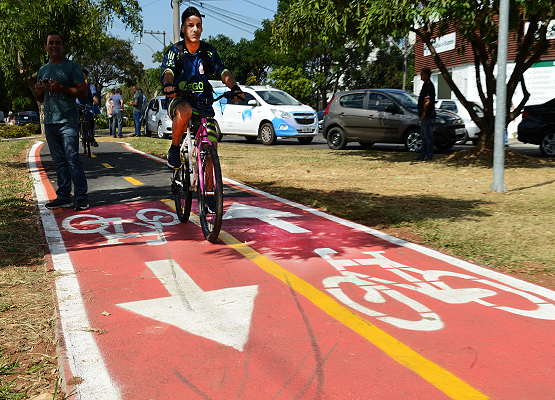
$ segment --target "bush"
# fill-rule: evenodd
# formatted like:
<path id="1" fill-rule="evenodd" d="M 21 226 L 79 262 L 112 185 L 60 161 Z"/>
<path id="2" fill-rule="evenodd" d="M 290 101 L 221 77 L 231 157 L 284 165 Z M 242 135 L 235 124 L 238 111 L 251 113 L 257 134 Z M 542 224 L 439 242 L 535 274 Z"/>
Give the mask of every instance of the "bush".
<path id="1" fill-rule="evenodd" d="M 6 125 L 0 128 L 0 136 L 4 138 L 16 138 L 33 136 L 37 136 L 41 134 L 41 129 L 40 124 L 28 124 L 24 126 L 12 125 Z"/>
<path id="2" fill-rule="evenodd" d="M 96 129 L 108 129 L 108 117 L 102 114 L 95 114 L 94 118 L 96 126 Z"/>

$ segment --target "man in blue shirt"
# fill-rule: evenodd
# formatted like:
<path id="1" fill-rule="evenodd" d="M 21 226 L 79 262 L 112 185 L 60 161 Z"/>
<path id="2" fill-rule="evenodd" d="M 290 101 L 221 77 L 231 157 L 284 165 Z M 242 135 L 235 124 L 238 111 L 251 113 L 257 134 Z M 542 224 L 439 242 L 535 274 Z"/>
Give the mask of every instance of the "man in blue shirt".
<path id="1" fill-rule="evenodd" d="M 51 31 L 46 35 L 44 47 L 49 56 L 49 62 L 40 68 L 35 86 L 35 97 L 37 101 L 44 104 L 44 117 L 43 121 L 46 138 L 56 169 L 58 189 L 56 190 L 57 198 L 44 206 L 51 209 L 75 207 L 76 211 L 85 210 L 89 208 L 87 192 L 88 188 L 83 166 L 79 157 L 79 135 L 78 126 L 79 118 L 77 105 L 75 99 L 85 97 L 87 93 L 87 88 L 82 71 L 79 65 L 67 59 L 64 54 L 65 46 L 62 35 L 56 31 Z M 72 182 L 75 202 L 71 202 L 71 192 Z"/>
<path id="2" fill-rule="evenodd" d="M 99 104 L 97 91 L 95 85 L 88 82 L 89 71 L 85 68 L 82 68 L 83 73 L 88 92 L 86 98 L 78 98 L 76 102 L 79 105 L 85 106 L 85 115 L 89 122 L 90 132 L 92 140 L 92 146 L 98 147 L 98 143 L 95 139 L 95 124 L 94 117 L 93 106 Z"/>
<path id="3" fill-rule="evenodd" d="M 135 132 L 134 136 L 139 138 L 140 134 L 140 129 L 142 116 L 143 104 L 143 95 L 138 90 L 136 86 L 132 86 L 132 90 L 134 94 L 134 99 L 128 103 L 133 107 L 134 124 L 135 128 Z"/>
<path id="4" fill-rule="evenodd" d="M 122 138 L 123 113 L 124 103 L 122 95 L 122 91 L 121 88 L 118 88 L 115 95 L 110 98 L 110 101 L 112 101 L 113 107 L 113 113 L 112 111 L 113 119 L 113 125 L 111 135 L 116 138 L 116 129 L 118 132 L 117 137 Z"/>
<path id="5" fill-rule="evenodd" d="M 431 77 L 431 71 L 428 67 L 421 70 L 421 78 L 424 82 L 419 95 L 418 106 L 419 119 L 421 127 L 421 136 L 422 140 L 421 155 L 415 160 L 422 161 L 432 160 L 433 156 L 434 141 L 433 136 L 433 129 L 436 116 L 435 109 L 435 88 L 430 79 Z"/>
<path id="6" fill-rule="evenodd" d="M 200 107 L 199 101 L 192 97 L 177 97 L 168 93 L 177 90 L 191 90 L 206 98 L 212 98 L 212 87 L 208 80 L 212 73 L 221 78 L 222 82 L 233 92 L 241 92 L 236 96 L 243 101 L 244 95 L 230 71 L 226 69 L 219 55 L 214 47 L 200 40 L 201 34 L 203 30 L 201 17 L 205 17 L 194 7 L 189 7 L 182 14 L 181 37 L 185 39 L 175 44 L 165 53 L 161 68 L 161 78 L 164 88 L 164 93 L 174 97 L 168 107 L 168 113 L 172 121 L 172 144 L 168 153 L 167 165 L 171 168 L 179 168 L 181 164 L 179 149 L 181 139 L 191 118 L 193 122 L 193 132 L 197 132 L 200 121 L 198 111 Z M 217 136 L 213 119 L 214 113 L 213 108 L 209 107 L 206 111 L 208 115 L 208 136 L 213 143 L 217 143 Z"/>

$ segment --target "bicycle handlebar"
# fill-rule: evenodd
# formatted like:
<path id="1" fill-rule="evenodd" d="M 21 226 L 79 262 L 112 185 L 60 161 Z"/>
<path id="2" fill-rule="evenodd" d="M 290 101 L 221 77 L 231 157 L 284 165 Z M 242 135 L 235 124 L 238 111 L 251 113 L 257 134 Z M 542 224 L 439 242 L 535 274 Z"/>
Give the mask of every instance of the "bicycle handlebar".
<path id="1" fill-rule="evenodd" d="M 244 92 L 243 91 L 225 92 L 216 98 L 212 99 L 201 97 L 198 93 L 191 90 L 175 90 L 168 92 L 161 92 L 168 97 L 167 95 L 175 94 L 181 97 L 189 96 L 193 97 L 199 101 L 203 102 L 206 106 L 214 103 L 219 100 L 225 97 L 227 100 L 231 99 Z"/>

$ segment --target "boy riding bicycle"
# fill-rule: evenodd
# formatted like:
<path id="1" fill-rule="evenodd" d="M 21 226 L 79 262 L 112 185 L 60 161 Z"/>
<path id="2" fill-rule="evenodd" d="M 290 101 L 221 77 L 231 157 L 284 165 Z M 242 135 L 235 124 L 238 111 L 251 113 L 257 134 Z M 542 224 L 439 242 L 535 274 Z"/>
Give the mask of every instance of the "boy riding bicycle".
<path id="1" fill-rule="evenodd" d="M 161 80 L 164 86 L 163 91 L 168 97 L 173 97 L 168 107 L 168 113 L 172 121 L 172 141 L 167 158 L 167 166 L 172 169 L 179 168 L 181 164 L 180 151 L 180 143 L 189 122 L 192 118 L 193 132 L 197 130 L 200 123 L 198 111 L 200 107 L 199 101 L 191 97 L 177 97 L 171 93 L 177 90 L 191 90 L 198 93 L 199 97 L 212 99 L 212 87 L 208 80 L 211 74 L 219 76 L 224 84 L 234 92 L 239 92 L 236 97 L 243 100 L 244 95 L 230 71 L 226 69 L 219 55 L 214 47 L 200 40 L 201 34 L 203 30 L 201 17 L 205 17 L 194 7 L 189 7 L 182 14 L 181 37 L 185 39 L 175 44 L 165 53 L 161 68 Z M 215 145 L 217 142 L 217 135 L 213 118 L 215 112 L 211 106 L 206 109 L 208 126 L 208 137 Z"/>

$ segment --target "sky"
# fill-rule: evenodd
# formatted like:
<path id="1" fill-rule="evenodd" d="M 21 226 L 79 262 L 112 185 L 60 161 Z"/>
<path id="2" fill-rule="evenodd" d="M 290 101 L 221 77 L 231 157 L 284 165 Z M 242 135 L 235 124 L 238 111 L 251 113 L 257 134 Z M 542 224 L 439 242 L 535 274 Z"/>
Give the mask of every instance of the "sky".
<path id="1" fill-rule="evenodd" d="M 209 0 L 199 1 L 183 0 L 180 5 L 180 15 L 190 5 L 195 7 L 206 16 L 203 20 L 203 39 L 220 34 L 227 36 L 235 42 L 239 42 L 243 38 L 253 41 L 255 30 L 261 28 L 263 19 L 273 19 L 277 9 L 277 0 Z M 166 47 L 173 39 L 173 10 L 171 6 L 171 0 L 139 0 L 139 4 L 142 8 L 144 31 L 165 32 L 165 39 Z M 164 34 L 148 34 L 144 33 L 140 44 L 130 31 L 125 29 L 124 23 L 116 19 L 108 32 L 117 38 L 134 40 L 133 53 L 146 68 L 160 67 L 151 61 L 152 54 L 163 49 Z"/>

